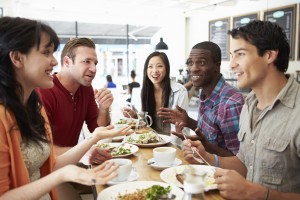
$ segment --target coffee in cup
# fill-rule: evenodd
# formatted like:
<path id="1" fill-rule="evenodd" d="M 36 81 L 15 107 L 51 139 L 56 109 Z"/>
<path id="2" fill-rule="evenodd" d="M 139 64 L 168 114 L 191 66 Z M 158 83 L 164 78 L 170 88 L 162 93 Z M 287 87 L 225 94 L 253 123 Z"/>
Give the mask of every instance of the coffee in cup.
<path id="1" fill-rule="evenodd" d="M 153 149 L 153 154 L 154 160 L 157 165 L 166 166 L 171 166 L 175 160 L 176 156 L 176 149 L 172 147 L 158 147 Z"/>

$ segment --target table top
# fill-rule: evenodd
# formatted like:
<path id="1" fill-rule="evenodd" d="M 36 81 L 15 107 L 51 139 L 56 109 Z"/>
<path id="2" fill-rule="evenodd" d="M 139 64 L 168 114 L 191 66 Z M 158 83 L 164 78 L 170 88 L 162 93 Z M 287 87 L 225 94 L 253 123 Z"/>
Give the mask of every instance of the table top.
<path id="1" fill-rule="evenodd" d="M 138 152 L 126 158 L 133 160 L 132 161 L 134 166 L 139 175 L 139 179 L 138 177 L 137 181 L 156 181 L 163 182 L 160 177 L 160 173 L 162 172 L 153 168 L 149 165 L 147 163 L 148 160 L 153 157 L 153 148 L 142 148 L 140 147 Z M 223 199 L 220 195 L 218 190 L 210 190 L 212 191 L 205 192 L 205 199 L 208 200 L 223 200 Z M 178 148 L 171 144 L 165 145 L 166 146 L 171 146 L 177 149 L 176 154 L 177 158 L 182 160 L 182 164 L 188 164 L 188 162 L 184 159 L 183 152 Z M 109 187 L 109 185 L 98 185 L 97 184 L 96 189 L 97 194 L 103 190 Z"/>

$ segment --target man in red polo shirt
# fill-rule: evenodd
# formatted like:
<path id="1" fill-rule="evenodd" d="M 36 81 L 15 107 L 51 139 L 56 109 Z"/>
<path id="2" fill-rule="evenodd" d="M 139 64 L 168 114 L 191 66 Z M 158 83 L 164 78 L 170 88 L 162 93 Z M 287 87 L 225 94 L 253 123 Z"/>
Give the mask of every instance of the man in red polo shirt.
<path id="1" fill-rule="evenodd" d="M 110 124 L 109 108 L 113 101 L 113 97 L 110 91 L 106 89 L 94 90 L 91 84 L 96 74 L 96 66 L 98 62 L 94 42 L 87 38 L 77 38 L 69 41 L 64 47 L 61 56 L 61 63 L 62 67 L 60 72 L 54 75 L 54 87 L 49 89 L 37 89 L 47 113 L 52 130 L 55 154 L 60 155 L 77 144 L 82 128 L 85 121 L 89 130 L 92 133 L 97 126 L 106 126 Z M 91 148 L 87 154 L 90 163 L 99 164 L 108 159 L 112 158 L 109 152 L 98 148 Z M 74 191 L 70 190 L 70 186 L 64 186 L 58 188 L 59 195 L 63 198 L 76 198 L 71 196 Z"/>
<path id="2" fill-rule="evenodd" d="M 106 89 L 94 90 L 91 84 L 96 74 L 96 66 L 98 62 L 94 43 L 90 39 L 84 38 L 78 38 L 71 40 L 65 45 L 61 55 L 61 62 L 62 68 L 60 72 L 54 75 L 54 87 L 49 89 L 37 89 L 38 92 L 45 108 L 51 125 L 56 155 L 61 154 L 77 144 L 84 121 L 85 121 L 90 132 L 93 132 L 96 127 L 101 126 L 105 126 L 110 125 L 109 108 L 113 101 L 113 97 L 110 91 Z M 94 154 L 96 158 L 89 161 L 98 164 L 112 157 L 107 153 L 99 152 L 97 157 L 97 153 Z"/>

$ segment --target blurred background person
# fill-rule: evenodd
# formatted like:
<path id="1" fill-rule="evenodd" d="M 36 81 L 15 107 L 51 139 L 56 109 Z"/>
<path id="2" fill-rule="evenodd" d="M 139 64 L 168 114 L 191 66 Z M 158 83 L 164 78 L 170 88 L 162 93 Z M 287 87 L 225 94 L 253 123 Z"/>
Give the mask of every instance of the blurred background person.
<path id="1" fill-rule="evenodd" d="M 134 88 L 138 88 L 140 87 L 140 83 L 139 83 L 135 81 L 136 74 L 134 70 L 132 70 L 130 75 L 132 79 L 132 82 L 128 84 L 128 89 L 127 87 L 128 91 L 128 94 L 131 96 L 126 100 L 129 102 L 131 102 L 132 90 Z"/>
<path id="2" fill-rule="evenodd" d="M 116 88 L 117 86 L 116 85 L 113 81 L 111 75 L 107 75 L 106 78 L 107 82 L 104 86 L 104 88 Z"/>

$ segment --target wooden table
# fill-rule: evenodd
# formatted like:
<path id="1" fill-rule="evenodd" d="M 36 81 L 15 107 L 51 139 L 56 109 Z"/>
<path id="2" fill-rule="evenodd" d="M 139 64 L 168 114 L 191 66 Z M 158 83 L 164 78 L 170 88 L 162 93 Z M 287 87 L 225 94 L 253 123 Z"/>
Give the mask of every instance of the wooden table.
<path id="1" fill-rule="evenodd" d="M 133 155 L 127 158 L 131 159 L 135 168 L 139 175 L 138 181 L 156 181 L 163 182 L 160 178 L 160 173 L 161 171 L 156 170 L 147 164 L 148 160 L 153 157 L 153 153 L 152 152 L 153 148 L 142 148 L 140 147 L 138 152 L 137 152 Z M 223 200 L 223 199 L 220 195 L 218 190 L 211 190 L 213 191 L 206 192 L 205 195 L 205 199 L 208 200 Z M 183 152 L 172 144 L 167 145 L 170 146 L 177 148 L 176 157 L 182 160 L 182 164 L 188 164 L 186 160 L 185 160 L 183 156 Z M 103 185 L 98 185 L 97 184 L 96 189 L 97 194 L 109 186 L 107 185 L 101 186 Z"/>

